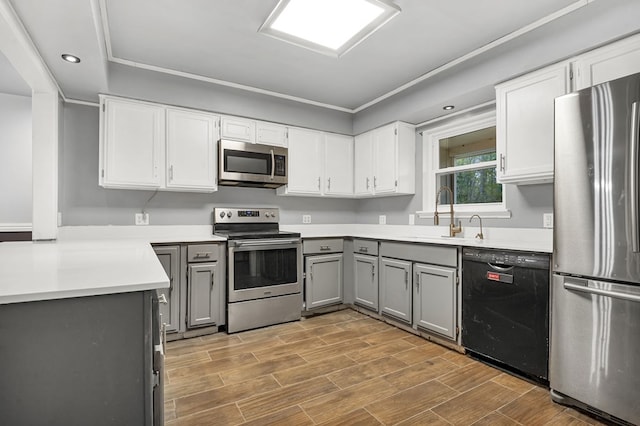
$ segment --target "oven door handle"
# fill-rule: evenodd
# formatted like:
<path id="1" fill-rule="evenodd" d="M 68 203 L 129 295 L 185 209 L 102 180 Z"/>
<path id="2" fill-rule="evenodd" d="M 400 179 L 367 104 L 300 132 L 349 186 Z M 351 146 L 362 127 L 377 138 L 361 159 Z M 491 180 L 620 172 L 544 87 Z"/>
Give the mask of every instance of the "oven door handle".
<path id="1" fill-rule="evenodd" d="M 236 247 L 257 247 L 272 246 L 276 246 L 280 247 L 284 245 L 295 246 L 300 243 L 300 239 L 266 239 L 264 240 L 243 240 L 230 242 L 229 246 Z"/>

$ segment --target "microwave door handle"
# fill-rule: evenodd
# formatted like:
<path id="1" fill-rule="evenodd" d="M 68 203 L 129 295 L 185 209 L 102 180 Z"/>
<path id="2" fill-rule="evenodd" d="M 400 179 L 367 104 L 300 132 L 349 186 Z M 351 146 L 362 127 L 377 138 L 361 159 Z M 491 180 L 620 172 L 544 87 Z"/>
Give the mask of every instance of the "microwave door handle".
<path id="1" fill-rule="evenodd" d="M 272 164 L 271 173 L 271 177 L 270 175 L 271 180 L 273 180 L 275 175 L 275 159 L 274 150 L 272 149 L 270 149 L 271 159 L 271 166 Z"/>
<path id="2" fill-rule="evenodd" d="M 635 102 L 632 104 L 630 146 L 630 154 L 629 158 L 630 162 L 629 173 L 628 191 L 629 201 L 629 212 L 631 219 L 631 239 L 632 251 L 636 253 L 640 252 L 640 239 L 638 221 L 638 212 L 639 208 L 638 203 L 638 177 L 639 157 L 638 140 L 640 137 L 640 102 Z"/>

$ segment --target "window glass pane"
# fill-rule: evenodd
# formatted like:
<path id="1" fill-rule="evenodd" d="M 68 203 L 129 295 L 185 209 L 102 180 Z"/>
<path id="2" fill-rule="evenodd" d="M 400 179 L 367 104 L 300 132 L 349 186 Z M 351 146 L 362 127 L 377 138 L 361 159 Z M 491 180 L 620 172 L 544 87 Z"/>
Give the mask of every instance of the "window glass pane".
<path id="1" fill-rule="evenodd" d="M 496 169 L 494 167 L 470 171 L 465 171 L 441 175 L 439 180 L 440 186 L 447 186 L 453 190 L 454 198 L 454 204 L 498 203 L 502 201 L 502 185 L 496 182 Z M 448 191 L 443 190 L 439 198 L 439 203 L 444 204 L 449 203 Z"/>
<path id="2" fill-rule="evenodd" d="M 485 161 L 495 160 L 495 151 L 496 133 L 495 126 L 463 134 L 439 140 L 439 167 L 442 168 L 475 163 Z M 493 155 L 493 158 L 483 157 L 485 155 Z"/>

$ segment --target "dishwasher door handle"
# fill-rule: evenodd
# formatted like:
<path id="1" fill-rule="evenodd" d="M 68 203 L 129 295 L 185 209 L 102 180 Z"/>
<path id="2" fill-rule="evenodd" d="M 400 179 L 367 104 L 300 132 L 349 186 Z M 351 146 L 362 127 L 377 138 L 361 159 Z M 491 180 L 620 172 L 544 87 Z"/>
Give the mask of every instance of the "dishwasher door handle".
<path id="1" fill-rule="evenodd" d="M 503 272 L 507 272 L 513 270 L 514 266 L 499 266 L 495 264 L 489 263 L 487 263 L 488 266 L 493 269 L 497 271 Z"/>
<path id="2" fill-rule="evenodd" d="M 589 282 L 585 280 L 580 284 L 576 284 L 569 282 L 565 281 L 563 284 L 565 289 L 570 290 L 583 292 L 602 296 L 616 298 L 628 301 L 636 302 L 640 302 L 640 295 L 636 294 L 590 287 L 588 286 Z"/>

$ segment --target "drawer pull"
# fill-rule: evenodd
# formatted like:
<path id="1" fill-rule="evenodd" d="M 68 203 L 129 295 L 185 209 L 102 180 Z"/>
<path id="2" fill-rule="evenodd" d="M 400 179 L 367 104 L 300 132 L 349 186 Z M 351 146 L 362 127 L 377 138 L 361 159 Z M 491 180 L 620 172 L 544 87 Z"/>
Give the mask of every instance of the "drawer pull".
<path id="1" fill-rule="evenodd" d="M 360 247 L 359 250 L 360 252 L 364 253 L 368 253 L 368 247 Z"/>
<path id="2" fill-rule="evenodd" d="M 208 258 L 210 257 L 210 253 L 208 252 L 199 252 L 201 253 L 196 253 L 195 256 L 196 259 L 203 258 Z"/>
<path id="3" fill-rule="evenodd" d="M 329 246 L 321 246 L 320 249 L 322 251 L 327 251 L 331 250 L 331 247 Z"/>

